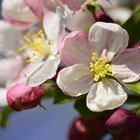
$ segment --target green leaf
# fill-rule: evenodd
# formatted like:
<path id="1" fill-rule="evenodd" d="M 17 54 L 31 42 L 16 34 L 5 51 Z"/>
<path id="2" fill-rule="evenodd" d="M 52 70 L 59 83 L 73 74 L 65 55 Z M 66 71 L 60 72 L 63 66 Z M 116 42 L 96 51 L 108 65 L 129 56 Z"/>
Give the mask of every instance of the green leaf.
<path id="1" fill-rule="evenodd" d="M 10 115 L 14 112 L 11 108 L 7 106 L 7 107 L 4 108 L 0 113 L 0 125 L 3 129 L 4 128 L 7 126 Z"/>
<path id="2" fill-rule="evenodd" d="M 61 104 L 73 101 L 74 99 L 75 101 L 75 98 L 68 96 L 65 95 L 57 85 L 55 81 L 53 80 L 48 80 L 45 84 L 44 88 L 45 86 L 45 90 L 46 96 L 44 97 L 49 98 L 53 98 L 54 99 L 53 103 L 54 101 L 54 104 Z"/>
<path id="3" fill-rule="evenodd" d="M 129 90 L 134 92 L 140 94 L 140 81 L 132 83 L 126 83 L 123 85 L 129 89 Z"/>
<path id="4" fill-rule="evenodd" d="M 44 84 L 45 92 L 45 97 L 48 98 L 52 98 L 53 97 L 55 92 L 57 91 L 55 90 L 59 87 L 55 84 L 57 83 L 53 80 L 49 80 Z"/>
<path id="5" fill-rule="evenodd" d="M 66 96 L 58 87 L 54 93 L 54 104 L 62 104 L 70 102 L 75 100 L 76 98 L 68 96 Z"/>
<path id="6" fill-rule="evenodd" d="M 140 4 L 139 4 L 134 11 L 132 15 L 128 20 L 123 26 L 123 28 L 125 28 L 126 29 L 128 33 L 130 38 L 129 43 L 129 47 L 133 47 L 133 45 L 135 45 L 139 40 L 140 42 L 140 30 L 139 32 L 140 24 Z"/>
<path id="7" fill-rule="evenodd" d="M 127 105 L 125 106 L 138 116 L 140 116 L 140 95 L 138 94 L 131 94 L 127 96 L 129 97 L 128 98 L 125 104 Z"/>
<path id="8" fill-rule="evenodd" d="M 86 97 L 84 96 L 82 97 L 75 102 L 74 107 L 80 114 L 81 115 L 85 117 L 90 117 L 95 116 L 98 114 L 95 112 L 93 112 L 88 109 L 86 105 Z"/>

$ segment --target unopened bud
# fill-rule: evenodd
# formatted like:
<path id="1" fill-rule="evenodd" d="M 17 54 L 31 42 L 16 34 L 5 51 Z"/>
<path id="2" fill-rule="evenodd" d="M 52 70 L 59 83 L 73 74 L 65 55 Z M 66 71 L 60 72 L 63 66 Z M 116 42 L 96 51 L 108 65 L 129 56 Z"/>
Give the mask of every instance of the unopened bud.
<path id="1" fill-rule="evenodd" d="M 93 139 L 97 140 L 101 139 L 104 134 L 106 131 L 105 122 L 105 118 L 98 116 L 99 117 L 91 118 L 86 118 L 80 117 L 74 120 L 74 122 L 73 122 L 69 132 L 69 140 L 93 140 Z"/>
<path id="2" fill-rule="evenodd" d="M 39 85 L 41 86 L 33 87 L 29 87 L 26 85 L 22 83 L 18 83 L 20 84 L 17 84 L 13 86 L 9 89 L 7 93 L 7 97 L 8 105 L 13 109 L 17 111 L 19 111 L 32 108 L 38 106 L 36 105 L 40 104 L 40 102 L 42 98 L 44 95 L 44 91 L 43 86 Z"/>
<path id="3" fill-rule="evenodd" d="M 114 23 L 114 21 L 110 18 L 112 17 L 110 17 L 106 14 L 103 12 L 97 12 L 96 15 L 97 21 L 109 23 Z"/>
<path id="4" fill-rule="evenodd" d="M 139 118 L 129 111 L 121 108 L 119 109 L 106 121 L 106 125 L 109 130 L 114 138 L 114 140 L 138 140 L 138 138 L 140 134 L 140 118 Z"/>

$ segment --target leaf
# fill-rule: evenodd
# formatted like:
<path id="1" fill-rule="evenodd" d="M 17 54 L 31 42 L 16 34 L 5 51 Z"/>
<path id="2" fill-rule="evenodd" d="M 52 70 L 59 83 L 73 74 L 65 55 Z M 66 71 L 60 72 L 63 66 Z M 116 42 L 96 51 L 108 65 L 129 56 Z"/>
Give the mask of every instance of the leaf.
<path id="1" fill-rule="evenodd" d="M 140 81 L 132 83 L 126 83 L 123 85 L 129 89 L 129 90 L 134 92 L 140 94 Z"/>
<path id="2" fill-rule="evenodd" d="M 7 126 L 10 115 L 14 112 L 11 108 L 7 106 L 7 107 L 4 108 L 0 113 L 0 125 L 3 129 L 4 128 Z"/>
<path id="3" fill-rule="evenodd" d="M 68 96 L 65 95 L 57 85 L 55 81 L 53 80 L 48 80 L 45 84 L 44 88 L 45 86 L 45 90 L 46 96 L 44 97 L 49 98 L 53 98 L 54 99 L 53 103 L 56 104 L 61 104 L 73 101 L 74 99 L 75 101 L 75 98 Z"/>
<path id="4" fill-rule="evenodd" d="M 73 101 L 76 99 L 74 97 L 66 96 L 58 87 L 54 93 L 54 104 L 61 104 Z"/>
<path id="5" fill-rule="evenodd" d="M 129 43 L 129 47 L 133 47 L 133 45 L 135 45 L 139 40 L 140 42 L 140 33 L 139 29 L 140 25 L 140 4 L 139 4 L 134 11 L 132 15 L 128 20 L 123 26 L 123 28 L 125 28 L 126 29 L 128 33 L 130 38 Z"/>
<path id="6" fill-rule="evenodd" d="M 127 96 L 129 97 L 128 98 L 126 102 L 126 107 L 127 107 L 134 113 L 138 116 L 140 116 L 140 95 L 138 94 L 131 94 Z"/>
<path id="7" fill-rule="evenodd" d="M 54 93 L 58 87 L 56 84 L 57 83 L 53 80 L 49 80 L 44 84 L 45 92 L 45 97 L 48 98 L 52 98 L 54 95 Z"/>
<path id="8" fill-rule="evenodd" d="M 90 117 L 95 116 L 98 114 L 96 113 L 91 111 L 87 108 L 86 103 L 86 97 L 82 97 L 76 101 L 74 105 L 74 107 L 80 114 L 81 115 L 85 117 Z"/>

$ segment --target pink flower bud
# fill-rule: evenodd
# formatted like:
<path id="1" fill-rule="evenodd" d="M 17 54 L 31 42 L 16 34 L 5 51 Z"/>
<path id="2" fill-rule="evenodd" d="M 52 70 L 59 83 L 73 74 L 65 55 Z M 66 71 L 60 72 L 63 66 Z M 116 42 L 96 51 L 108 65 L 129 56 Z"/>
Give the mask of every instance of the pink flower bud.
<path id="1" fill-rule="evenodd" d="M 114 23 L 114 21 L 110 18 L 112 17 L 110 17 L 103 12 L 97 12 L 96 15 L 97 21 L 109 23 Z"/>
<path id="2" fill-rule="evenodd" d="M 69 140 L 93 140 L 93 139 L 97 140 L 101 139 L 101 138 L 106 131 L 105 124 L 105 118 L 99 116 L 95 118 L 86 118 L 80 117 L 74 120 L 74 122 L 73 122 L 69 132 Z"/>
<path id="3" fill-rule="evenodd" d="M 137 117 L 129 111 L 121 108 L 119 109 L 106 121 L 106 125 L 109 130 L 114 138 L 114 140 L 138 140 L 138 136 L 140 135 L 140 118 Z"/>
<path id="4" fill-rule="evenodd" d="M 17 84 L 13 86 L 9 89 L 7 93 L 7 97 L 8 105 L 13 109 L 17 111 L 19 111 L 35 107 L 39 104 L 41 100 L 44 95 L 44 91 L 43 86 L 31 87 L 29 87 L 22 83 L 18 83 L 20 84 Z"/>
<path id="5" fill-rule="evenodd" d="M 140 48 L 140 43 L 136 43 L 132 48 Z"/>
<path id="6" fill-rule="evenodd" d="M 58 74 L 60 71 L 61 70 L 64 68 L 61 66 L 59 66 L 56 72 L 56 75 L 51 79 L 55 81 L 56 81 Z"/>

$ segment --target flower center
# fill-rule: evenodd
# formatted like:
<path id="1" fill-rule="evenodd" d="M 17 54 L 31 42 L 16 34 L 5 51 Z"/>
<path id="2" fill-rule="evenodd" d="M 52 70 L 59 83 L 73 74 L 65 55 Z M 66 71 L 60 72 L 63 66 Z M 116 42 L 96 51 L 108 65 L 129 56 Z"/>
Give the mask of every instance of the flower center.
<path id="1" fill-rule="evenodd" d="M 40 29 L 37 33 L 32 35 L 28 33 L 25 36 L 24 34 L 23 40 L 24 38 L 25 45 L 19 49 L 20 52 L 24 50 L 26 50 L 26 53 L 29 54 L 26 58 L 26 63 L 34 63 L 39 60 L 45 59 L 46 58 L 50 55 L 52 54 L 51 48 L 52 46 L 47 43 L 46 40 L 44 32 L 41 30 Z"/>
<path id="2" fill-rule="evenodd" d="M 96 53 L 93 53 L 92 58 L 92 60 L 90 64 L 90 72 L 91 72 L 94 79 L 95 82 L 96 80 L 96 82 L 100 80 L 102 78 L 108 75 L 110 76 L 114 76 L 112 69 L 112 65 L 108 63 L 110 62 L 109 61 L 107 57 L 102 57 L 98 58 Z"/>

